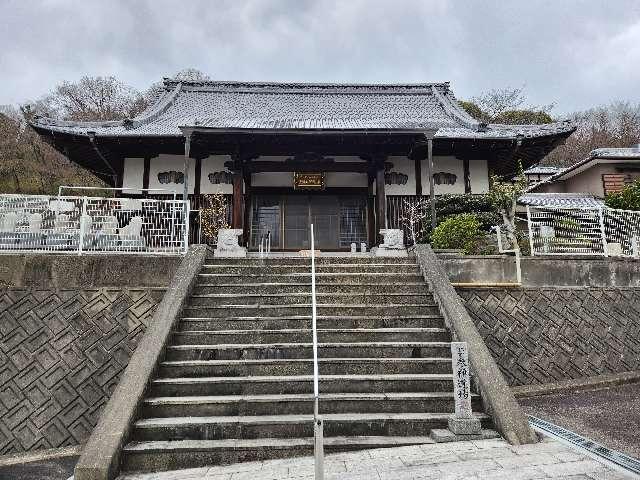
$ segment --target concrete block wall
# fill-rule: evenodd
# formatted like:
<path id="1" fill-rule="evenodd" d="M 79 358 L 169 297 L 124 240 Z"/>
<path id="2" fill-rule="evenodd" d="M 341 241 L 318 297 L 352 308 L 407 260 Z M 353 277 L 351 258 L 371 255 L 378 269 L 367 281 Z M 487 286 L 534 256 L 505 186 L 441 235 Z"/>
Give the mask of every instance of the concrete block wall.
<path id="1" fill-rule="evenodd" d="M 148 325 L 169 281 L 179 262 L 179 257 L 103 256 L 26 255 L 0 257 L 0 399 L 0 454 L 4 454 L 81 444 L 87 439 L 137 344 Z"/>
<path id="2" fill-rule="evenodd" d="M 585 286 L 581 287 L 461 288 L 457 290 L 484 340 L 511 386 L 537 384 L 640 369 L 640 287 L 601 287 Z"/>

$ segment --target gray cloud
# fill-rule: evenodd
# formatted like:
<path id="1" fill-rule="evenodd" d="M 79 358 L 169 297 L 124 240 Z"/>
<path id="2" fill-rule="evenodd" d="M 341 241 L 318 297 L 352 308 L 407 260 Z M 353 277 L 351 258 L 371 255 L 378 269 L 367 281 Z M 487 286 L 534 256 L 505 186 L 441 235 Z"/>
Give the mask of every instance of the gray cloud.
<path id="1" fill-rule="evenodd" d="M 620 99 L 639 102 L 640 64 L 640 3 L 636 0 L 585 1 L 573 0 L 383 0 L 205 0 L 199 1 L 131 0 L 31 0 L 0 0 L 1 71 L 0 104 L 21 102 L 38 97 L 63 80 L 74 80 L 83 75 L 114 75 L 136 88 L 145 89 L 153 82 L 186 67 L 196 67 L 216 79 L 298 81 L 399 82 L 451 81 L 458 98 L 469 98 L 493 87 L 524 86 L 531 104 L 557 103 L 556 112 L 569 112 Z"/>

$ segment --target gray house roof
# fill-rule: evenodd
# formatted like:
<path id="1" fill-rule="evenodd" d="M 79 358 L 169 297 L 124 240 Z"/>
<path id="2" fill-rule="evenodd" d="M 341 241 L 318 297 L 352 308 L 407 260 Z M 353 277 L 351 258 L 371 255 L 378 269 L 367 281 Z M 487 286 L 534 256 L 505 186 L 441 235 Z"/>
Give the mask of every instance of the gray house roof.
<path id="1" fill-rule="evenodd" d="M 617 160 L 623 161 L 626 163 L 631 163 L 640 162 L 640 147 L 629 147 L 627 148 L 601 148 L 592 150 L 589 155 L 585 159 L 581 160 L 566 168 L 560 170 L 545 180 L 531 187 L 532 190 L 542 185 L 553 183 L 560 180 L 564 180 L 592 166 L 591 164 L 602 163 L 602 162 L 613 163 Z"/>
<path id="2" fill-rule="evenodd" d="M 228 82 L 224 81 L 178 81 L 165 78 L 163 91 L 154 104 L 136 118 L 111 122 L 69 122 L 37 117 L 32 125 L 42 130 L 86 136 L 93 131 L 96 136 L 113 137 L 154 136 L 183 136 L 180 127 L 196 126 L 200 129 L 249 131 L 254 130 L 295 131 L 299 130 L 382 131 L 416 131 L 439 128 L 436 136 L 441 138 L 496 139 L 530 138 L 557 135 L 573 131 L 575 127 L 571 122 L 560 122 L 542 125 L 483 125 L 466 113 L 456 100 L 448 83 L 396 85 L 271 83 Z"/>
<path id="3" fill-rule="evenodd" d="M 527 193 L 518 198 L 518 203 L 538 207 L 573 208 L 597 208 L 603 206 L 604 202 L 600 199 L 596 198 L 592 195 L 584 193 Z"/>

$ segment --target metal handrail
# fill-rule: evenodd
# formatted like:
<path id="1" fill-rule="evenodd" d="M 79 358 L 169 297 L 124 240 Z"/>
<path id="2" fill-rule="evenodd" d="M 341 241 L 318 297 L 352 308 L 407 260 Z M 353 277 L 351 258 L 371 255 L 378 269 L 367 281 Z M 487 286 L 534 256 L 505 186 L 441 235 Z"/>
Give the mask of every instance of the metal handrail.
<path id="1" fill-rule="evenodd" d="M 319 414 L 319 384 L 318 351 L 317 330 L 316 297 L 315 260 L 315 252 L 314 231 L 313 224 L 310 225 L 311 255 L 311 282 L 312 304 L 312 326 L 313 348 L 313 375 L 314 397 L 314 446 L 315 480 L 321 480 L 324 478 L 323 457 L 323 422 L 322 418 Z"/>

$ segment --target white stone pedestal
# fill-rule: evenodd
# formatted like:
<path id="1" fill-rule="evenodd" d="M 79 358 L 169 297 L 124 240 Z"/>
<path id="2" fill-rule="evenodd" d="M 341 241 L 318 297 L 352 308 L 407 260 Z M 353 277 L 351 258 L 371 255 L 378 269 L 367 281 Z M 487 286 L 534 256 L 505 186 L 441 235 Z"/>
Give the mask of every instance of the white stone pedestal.
<path id="1" fill-rule="evenodd" d="M 376 248 L 371 250 L 374 256 L 383 257 L 407 257 L 408 253 L 404 243 L 404 234 L 402 230 L 398 229 L 383 229 L 379 231 L 384 237 L 384 241 Z"/>
<path id="2" fill-rule="evenodd" d="M 214 251 L 214 257 L 225 258 L 241 258 L 247 256 L 247 250 L 245 247 L 241 247 L 238 242 L 238 237 L 243 234 L 243 229 L 220 229 L 218 232 L 216 249 Z"/>

